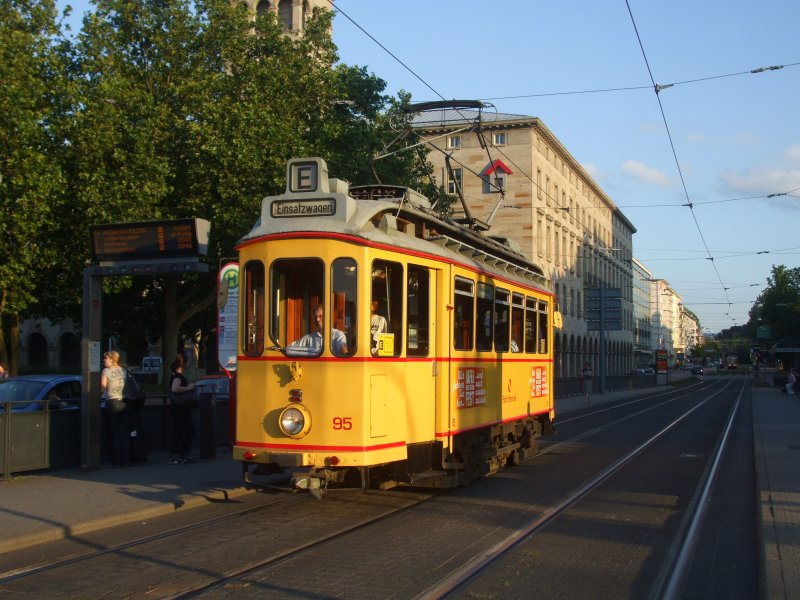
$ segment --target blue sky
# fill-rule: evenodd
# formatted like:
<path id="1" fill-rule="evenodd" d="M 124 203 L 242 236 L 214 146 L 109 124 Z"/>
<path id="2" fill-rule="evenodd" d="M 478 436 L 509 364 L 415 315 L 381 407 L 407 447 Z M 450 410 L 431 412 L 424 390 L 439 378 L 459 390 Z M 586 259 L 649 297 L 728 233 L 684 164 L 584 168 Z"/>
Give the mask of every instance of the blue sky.
<path id="1" fill-rule="evenodd" d="M 753 300 L 765 287 L 772 265 L 798 266 L 800 242 L 800 48 L 797 27 L 800 22 L 800 3 L 795 0 L 675 0 L 660 3 L 649 0 L 566 0 L 558 3 L 539 0 L 403 0 L 337 0 L 333 34 L 343 63 L 362 66 L 387 81 L 387 92 L 409 91 L 415 101 L 449 98 L 488 100 L 501 112 L 538 116 L 593 177 L 636 228 L 633 253 L 658 277 L 667 280 L 710 333 L 745 322 Z M 750 70 L 775 65 L 785 68 L 751 75 Z M 675 84 L 656 95 L 651 84 Z M 88 4 L 71 2 L 79 15 Z M 378 40 L 394 57 L 363 32 Z M 643 88 L 592 93 L 618 88 Z"/>

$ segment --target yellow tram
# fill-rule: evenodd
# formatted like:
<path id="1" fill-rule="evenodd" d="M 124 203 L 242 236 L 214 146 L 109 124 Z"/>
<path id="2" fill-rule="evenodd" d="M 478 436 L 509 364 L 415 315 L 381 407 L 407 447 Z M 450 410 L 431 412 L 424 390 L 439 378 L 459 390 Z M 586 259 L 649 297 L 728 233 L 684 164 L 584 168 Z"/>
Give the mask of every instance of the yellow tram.
<path id="1" fill-rule="evenodd" d="M 289 160 L 285 194 L 264 198 L 260 219 L 238 245 L 241 265 L 235 459 L 242 462 L 245 482 L 258 486 L 257 476 L 290 470 L 298 487 L 316 489 L 336 484 L 389 487 L 404 484 L 447 488 L 498 470 L 536 452 L 536 437 L 553 432 L 553 348 L 554 298 L 541 269 L 504 241 L 488 237 L 436 214 L 427 199 L 410 189 L 386 185 L 349 187 L 345 182 L 329 178 L 326 163 L 318 157 Z"/>

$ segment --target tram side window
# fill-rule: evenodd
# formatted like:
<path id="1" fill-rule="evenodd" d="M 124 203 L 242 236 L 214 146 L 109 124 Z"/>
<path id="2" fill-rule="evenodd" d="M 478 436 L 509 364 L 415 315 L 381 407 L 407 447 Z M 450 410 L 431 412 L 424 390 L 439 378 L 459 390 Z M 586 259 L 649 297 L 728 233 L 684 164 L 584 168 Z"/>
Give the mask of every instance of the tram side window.
<path id="1" fill-rule="evenodd" d="M 534 298 L 526 297 L 525 312 L 525 353 L 537 353 L 537 342 L 538 338 L 537 331 L 537 300 Z"/>
<path id="2" fill-rule="evenodd" d="M 477 312 L 478 318 L 476 324 L 476 329 L 477 349 L 483 351 L 492 350 L 493 330 L 493 319 L 492 317 L 494 305 L 494 286 L 478 282 Z"/>
<path id="3" fill-rule="evenodd" d="M 333 261 L 331 269 L 332 293 L 331 332 L 329 344 L 332 353 L 336 356 L 350 356 L 354 354 L 357 348 L 357 263 L 351 258 L 339 258 Z M 342 332 L 346 346 L 342 346 L 337 331 Z"/>
<path id="4" fill-rule="evenodd" d="M 514 293 L 512 297 L 511 328 L 511 351 L 516 353 L 523 352 L 524 326 L 524 312 L 523 308 L 524 298 L 522 294 Z"/>
<path id="5" fill-rule="evenodd" d="M 427 356 L 429 352 L 430 294 L 430 283 L 429 270 L 409 264 L 407 288 L 408 297 L 407 314 L 407 356 Z"/>
<path id="6" fill-rule="evenodd" d="M 510 294 L 508 290 L 498 288 L 496 291 L 495 304 L 495 316 L 494 314 L 495 329 L 494 333 L 495 339 L 495 350 L 498 352 L 508 352 L 510 305 Z"/>
<path id="7" fill-rule="evenodd" d="M 473 346 L 472 336 L 473 332 L 474 313 L 475 309 L 474 304 L 474 281 L 461 277 L 456 277 L 454 288 L 454 348 L 458 350 L 471 350 Z"/>
<path id="8" fill-rule="evenodd" d="M 539 337 L 539 345 L 538 352 L 541 354 L 545 354 L 549 352 L 548 326 L 549 312 L 549 304 L 545 301 L 539 301 L 539 325 L 538 329 Z"/>
<path id="9" fill-rule="evenodd" d="M 399 356 L 402 351 L 403 342 L 404 280 L 404 266 L 397 262 L 381 260 L 374 260 L 372 264 L 371 281 L 371 313 L 370 317 L 371 351 L 372 356 Z"/>
<path id="10" fill-rule="evenodd" d="M 316 308 L 321 306 L 324 314 L 324 265 L 320 259 L 278 259 L 271 265 L 270 299 L 271 297 L 270 334 L 273 344 L 284 349 L 288 356 L 318 356 L 323 352 L 322 343 L 324 331 L 319 331 L 315 319 Z"/>
<path id="11" fill-rule="evenodd" d="M 243 272 L 244 277 L 243 288 L 245 293 L 243 317 L 244 321 L 243 351 L 246 356 L 260 356 L 264 350 L 264 335 L 265 321 L 264 317 L 265 297 L 265 272 L 263 263 L 259 261 L 248 261 L 244 267 Z"/>

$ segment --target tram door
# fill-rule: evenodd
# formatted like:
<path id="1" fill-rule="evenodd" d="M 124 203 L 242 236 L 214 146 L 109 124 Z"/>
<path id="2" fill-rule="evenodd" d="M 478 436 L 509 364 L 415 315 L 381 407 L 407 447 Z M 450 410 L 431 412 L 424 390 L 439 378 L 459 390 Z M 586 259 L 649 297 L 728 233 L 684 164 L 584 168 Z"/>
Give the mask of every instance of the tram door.
<path id="1" fill-rule="evenodd" d="M 436 313 L 439 272 L 420 265 L 408 264 L 407 276 L 406 354 L 407 358 L 406 378 L 407 388 L 410 392 L 411 405 L 415 407 L 414 414 L 409 416 L 409 425 L 411 437 L 414 441 L 429 441 L 435 439 L 435 420 L 437 385 L 439 365 L 437 363 L 441 355 L 437 344 L 440 337 L 436 332 L 437 324 Z"/>

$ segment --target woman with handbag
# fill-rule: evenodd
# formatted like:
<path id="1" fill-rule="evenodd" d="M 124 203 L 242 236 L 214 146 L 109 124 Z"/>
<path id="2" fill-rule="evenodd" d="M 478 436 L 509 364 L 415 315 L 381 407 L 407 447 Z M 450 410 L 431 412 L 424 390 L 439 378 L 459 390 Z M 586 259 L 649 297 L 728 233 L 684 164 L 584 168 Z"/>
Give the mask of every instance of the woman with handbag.
<path id="1" fill-rule="evenodd" d="M 101 389 L 101 397 L 108 427 L 111 450 L 111 456 L 112 468 L 124 467 L 128 465 L 130 458 L 130 439 L 131 425 L 130 412 L 124 400 L 124 392 L 126 376 L 126 372 L 120 365 L 120 354 L 115 351 L 108 351 L 103 356 L 104 367 L 101 373 L 100 385 Z"/>
<path id="2" fill-rule="evenodd" d="M 193 462 L 189 457 L 191 450 L 191 445 L 195 435 L 195 429 L 191 410 L 197 406 L 196 396 L 194 394 L 195 384 L 188 382 L 184 372 L 185 368 L 185 357 L 179 353 L 171 364 L 172 374 L 170 380 L 169 394 L 171 402 L 171 412 L 174 424 L 174 433 L 171 446 L 171 453 L 173 457 L 168 463 L 173 465 L 184 464 Z"/>

